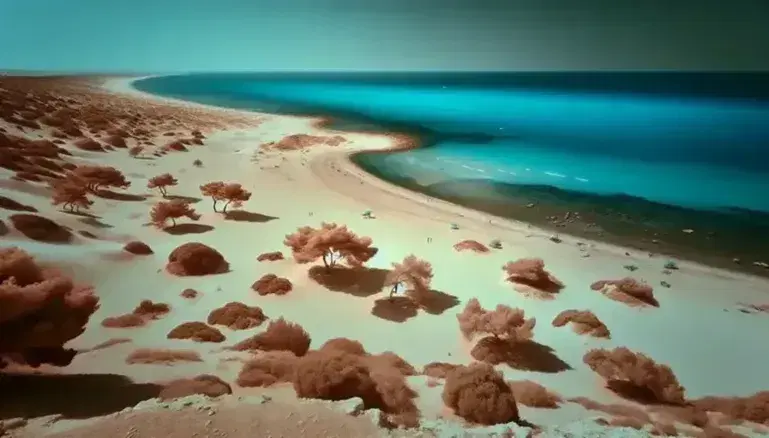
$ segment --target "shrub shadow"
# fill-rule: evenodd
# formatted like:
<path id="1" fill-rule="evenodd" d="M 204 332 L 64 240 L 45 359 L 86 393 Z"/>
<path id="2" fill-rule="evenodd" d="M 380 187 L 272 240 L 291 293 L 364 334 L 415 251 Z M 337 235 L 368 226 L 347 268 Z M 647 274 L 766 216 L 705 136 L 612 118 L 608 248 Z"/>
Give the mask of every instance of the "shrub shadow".
<path id="1" fill-rule="evenodd" d="M 120 193 L 108 190 L 98 190 L 95 195 L 103 199 L 121 201 L 139 202 L 147 199 L 147 195 L 140 195 L 128 193 Z"/>
<path id="2" fill-rule="evenodd" d="M 0 236 L 4 236 L 8 234 L 10 231 L 6 224 L 1 219 L 0 222 Z"/>
<path id="3" fill-rule="evenodd" d="M 88 218 L 96 219 L 100 218 L 92 213 L 81 211 L 80 211 L 58 210 L 62 213 L 72 216 L 76 216 L 82 218 Z"/>
<path id="4" fill-rule="evenodd" d="M 229 220 L 239 222 L 264 223 L 274 220 L 279 219 L 276 217 L 268 216 L 257 213 L 241 210 L 233 210 L 235 211 L 226 212 L 224 215 L 225 220 Z"/>
<path id="5" fill-rule="evenodd" d="M 209 225 L 204 224 L 184 223 L 162 229 L 168 234 L 178 236 L 178 235 L 201 234 L 214 230 L 214 227 Z"/>
<path id="6" fill-rule="evenodd" d="M 460 300 L 456 296 L 437 290 L 430 290 L 428 294 L 424 298 L 420 304 L 420 308 L 432 315 L 440 315 L 459 304 Z"/>
<path id="7" fill-rule="evenodd" d="M 61 375 L 25 374 L 1 374 L 0 379 L 0 392 L 3 398 L 12 402 L 0 404 L 0 420 L 22 417 L 31 418 L 57 414 L 69 419 L 83 419 L 111 414 L 133 406 L 142 401 L 157 397 L 163 387 L 156 384 L 137 384 L 124 376 L 112 374 L 83 374 Z"/>
<path id="8" fill-rule="evenodd" d="M 530 371 L 546 373 L 556 373 L 571 370 L 571 366 L 557 356 L 552 348 L 534 341 L 529 341 L 513 343 L 492 336 L 488 336 L 479 340 L 472 350 L 471 354 L 476 360 L 483 361 L 493 364 L 505 364 L 514 369 L 525 371 Z"/>
<path id="9" fill-rule="evenodd" d="M 407 297 L 399 296 L 379 299 L 374 302 L 371 314 L 379 318 L 393 322 L 402 323 L 409 319 L 417 316 L 419 308 L 414 301 Z"/>
<path id="10" fill-rule="evenodd" d="M 70 230 L 51 220 L 44 217 L 31 214 L 17 214 L 9 217 L 11 223 L 17 231 L 31 240 L 45 243 L 58 244 L 68 244 L 72 242 L 74 236 Z"/>
<path id="11" fill-rule="evenodd" d="M 83 224 L 102 229 L 115 228 L 111 225 L 103 222 L 99 220 L 98 216 L 91 216 L 87 217 L 84 217 L 77 220 Z"/>
<path id="12" fill-rule="evenodd" d="M 443 313 L 447 310 L 459 304 L 458 298 L 452 295 L 436 290 L 431 290 L 422 298 L 421 302 L 416 302 L 408 296 L 397 296 L 379 299 L 375 301 L 372 309 L 371 314 L 379 318 L 398 323 L 403 323 L 409 319 L 417 316 L 420 309 L 432 315 L 439 315 Z"/>
<path id="13" fill-rule="evenodd" d="M 186 202 L 191 204 L 198 203 L 202 201 L 202 198 L 188 196 L 178 195 L 168 195 L 164 198 L 167 200 L 177 200 Z"/>
<path id="14" fill-rule="evenodd" d="M 18 211 L 31 212 L 33 213 L 38 211 L 37 209 L 31 206 L 26 205 L 16 201 L 10 198 L 0 195 L 0 208 L 13 211 Z"/>
<path id="15" fill-rule="evenodd" d="M 308 270 L 308 276 L 314 281 L 327 289 L 335 292 L 339 292 L 362 298 L 371 296 L 380 293 L 384 286 L 385 278 L 389 271 L 385 269 L 364 267 L 356 268 L 334 267 L 327 270 L 324 266 L 314 266 Z"/>
<path id="16" fill-rule="evenodd" d="M 644 405 L 666 405 L 670 404 L 658 400 L 657 396 L 649 389 L 635 385 L 630 382 L 622 380 L 611 379 L 606 382 L 606 388 L 621 398 Z"/>

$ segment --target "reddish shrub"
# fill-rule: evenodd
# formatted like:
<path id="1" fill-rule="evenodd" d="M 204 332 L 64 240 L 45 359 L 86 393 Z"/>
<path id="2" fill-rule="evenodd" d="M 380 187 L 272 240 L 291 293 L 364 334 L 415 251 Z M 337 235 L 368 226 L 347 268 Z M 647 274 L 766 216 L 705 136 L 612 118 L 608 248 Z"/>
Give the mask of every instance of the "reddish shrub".
<path id="1" fill-rule="evenodd" d="M 710 396 L 692 400 L 689 401 L 697 410 L 708 412 L 719 412 L 734 420 L 742 420 L 760 424 L 767 424 L 769 421 L 769 391 L 761 391 L 749 396 L 741 397 L 726 397 Z"/>
<path id="2" fill-rule="evenodd" d="M 277 383 L 284 383 L 293 381 L 295 369 L 299 359 L 292 353 L 288 351 L 271 351 L 261 353 L 255 356 L 244 365 L 239 374 L 237 380 L 237 384 L 243 387 L 267 387 Z"/>
<path id="3" fill-rule="evenodd" d="M 444 403 L 453 410 L 459 416 L 470 422 L 486 425 L 502 424 L 518 420 L 519 416 L 515 398 L 511 389 L 505 382 L 501 373 L 495 370 L 491 365 L 480 363 L 475 363 L 469 366 L 459 366 L 448 374 L 442 395 Z"/>
<path id="4" fill-rule="evenodd" d="M 288 322 L 282 317 L 269 323 L 267 329 L 263 332 L 242 341 L 232 348 L 239 351 L 257 350 L 268 351 L 289 351 L 293 353 L 297 356 L 302 356 L 308 352 L 311 341 L 310 336 L 300 325 Z"/>
<path id="5" fill-rule="evenodd" d="M 294 234 L 286 235 L 284 244 L 292 249 L 294 259 L 299 263 L 309 263 L 321 258 L 328 271 L 334 267 L 337 262 L 341 260 L 345 262 L 350 266 L 357 267 L 361 266 L 376 254 L 377 248 L 371 247 L 372 241 L 370 237 L 359 237 L 345 226 L 339 226 L 334 223 L 323 223 L 319 229 L 308 227 L 301 227 Z"/>
<path id="6" fill-rule="evenodd" d="M 127 356 L 125 362 L 129 364 L 153 364 L 172 365 L 178 362 L 201 362 L 203 361 L 199 353 L 190 350 L 158 349 L 142 348 L 134 351 Z"/>
<path id="7" fill-rule="evenodd" d="M 360 397 L 364 402 L 366 408 L 378 407 L 382 404 L 374 382 L 370 375 L 368 367 L 362 362 L 358 356 L 348 354 L 338 351 L 332 350 L 324 352 L 312 352 L 298 361 L 293 378 L 293 385 L 298 397 L 328 400 L 344 400 L 355 397 Z"/>
<path id="8" fill-rule="evenodd" d="M 278 277 L 274 274 L 267 274 L 263 276 L 252 285 L 252 289 L 262 296 L 271 294 L 278 295 L 284 295 L 292 290 L 292 283 L 287 278 Z"/>
<path id="9" fill-rule="evenodd" d="M 89 209 L 94 202 L 88 199 L 88 191 L 84 185 L 70 179 L 55 180 L 50 183 L 52 191 L 51 195 L 52 197 L 51 201 L 52 205 L 61 205 L 64 210 L 68 209 L 72 212 L 78 212 L 82 209 Z"/>
<path id="10" fill-rule="evenodd" d="M 73 145 L 79 149 L 87 151 L 95 151 L 102 152 L 105 150 L 100 143 L 90 138 L 82 138 L 75 141 Z"/>
<path id="11" fill-rule="evenodd" d="M 225 183 L 220 181 L 216 181 L 200 186 L 201 193 L 205 196 L 211 197 L 213 201 L 213 209 L 217 213 L 217 205 L 221 200 L 225 203 L 221 212 L 226 213 L 228 206 L 232 205 L 233 208 L 240 208 L 242 204 L 250 199 L 251 193 L 244 189 L 240 183 Z"/>
<path id="12" fill-rule="evenodd" d="M 561 327 L 571 322 L 575 332 L 579 334 L 586 334 L 598 338 L 610 338 L 610 332 L 606 325 L 598 319 L 595 314 L 588 310 L 581 311 L 573 309 L 560 312 L 553 320 L 552 325 L 556 327 Z"/>
<path id="13" fill-rule="evenodd" d="M 189 339 L 198 342 L 209 342 L 218 343 L 223 342 L 226 338 L 219 330 L 202 322 L 196 321 L 192 321 L 183 323 L 171 330 L 167 335 L 167 339 Z"/>
<path id="14" fill-rule="evenodd" d="M 178 141 L 172 141 L 174 142 L 167 143 L 163 148 L 163 150 L 168 151 L 176 151 L 185 152 L 188 150 L 187 149 L 182 142 Z"/>
<path id="15" fill-rule="evenodd" d="M 167 187 L 174 186 L 178 185 L 178 180 L 169 173 L 166 173 L 153 177 L 148 181 L 147 188 L 152 189 L 157 188 L 161 194 L 165 198 L 167 195 Z"/>
<path id="16" fill-rule="evenodd" d="M 477 253 L 487 253 L 490 251 L 488 247 L 481 243 L 477 241 L 473 240 L 464 240 L 459 242 L 453 246 L 456 251 L 460 251 L 469 250 L 473 251 Z"/>
<path id="17" fill-rule="evenodd" d="M 197 297 L 199 294 L 196 290 L 188 288 L 183 290 L 180 295 L 181 297 L 189 299 L 193 299 Z"/>
<path id="18" fill-rule="evenodd" d="M 217 397 L 228 394 L 232 394 L 231 386 L 217 376 L 204 374 L 193 378 L 179 379 L 168 383 L 162 390 L 158 396 L 162 400 L 168 400 L 185 397 L 192 395 L 199 394 L 209 397 Z"/>
<path id="19" fill-rule="evenodd" d="M 229 265 L 221 254 L 214 249 L 202 243 L 196 242 L 190 242 L 181 245 L 175 249 L 169 254 L 167 268 L 168 272 L 181 276 L 195 276 L 208 275 L 226 272 L 229 269 Z"/>
<path id="20" fill-rule="evenodd" d="M 222 307 L 215 309 L 209 313 L 207 320 L 208 324 L 215 325 L 223 325 L 233 330 L 244 330 L 260 326 L 267 318 L 260 307 L 251 307 L 239 302 L 229 302 Z"/>
<path id="21" fill-rule="evenodd" d="M 137 146 L 131 147 L 128 152 L 129 156 L 135 158 L 141 155 L 141 153 L 145 150 L 144 146 L 138 145 Z"/>
<path id="22" fill-rule="evenodd" d="M 136 255 L 149 255 L 154 253 L 150 247 L 146 244 L 142 242 L 138 241 L 132 241 L 125 244 L 123 250 L 129 253 Z"/>
<path id="23" fill-rule="evenodd" d="M 127 146 L 125 139 L 123 137 L 115 135 L 110 135 L 106 137 L 103 140 L 106 144 L 117 148 L 126 148 Z"/>
<path id="24" fill-rule="evenodd" d="M 524 258 L 513 262 L 509 262 L 502 267 L 507 276 L 508 281 L 525 285 L 540 291 L 547 292 L 557 292 L 564 287 L 564 284 L 544 269 L 545 265 L 543 260 L 538 258 Z"/>
<path id="25" fill-rule="evenodd" d="M 169 305 L 165 303 L 156 303 L 150 300 L 142 300 L 138 306 L 134 309 L 132 313 L 149 319 L 157 319 L 169 313 L 171 309 Z"/>
<path id="26" fill-rule="evenodd" d="M 584 355 L 583 360 L 591 369 L 606 380 L 609 387 L 615 390 L 622 385 L 624 393 L 631 393 L 634 398 L 651 398 L 659 402 L 674 404 L 684 404 L 684 390 L 669 366 L 657 364 L 649 357 L 641 353 L 635 353 L 625 347 L 619 347 L 612 350 L 594 349 Z"/>
<path id="27" fill-rule="evenodd" d="M 478 300 L 474 297 L 466 305 L 462 313 L 457 314 L 461 332 L 469 341 L 477 334 L 489 334 L 495 337 L 511 342 L 520 342 L 530 340 L 533 336 L 533 330 L 536 324 L 535 318 L 526 319 L 523 310 L 499 304 L 494 311 L 490 311 L 482 308 Z"/>
<path id="28" fill-rule="evenodd" d="M 28 253 L 16 247 L 0 248 L 0 334 L 0 368 L 4 358 L 8 357 L 34 367 L 44 363 L 60 366 L 68 365 L 76 352 L 62 346 L 80 335 L 89 319 L 98 307 L 98 299 L 91 288 L 76 287 L 71 280 L 55 270 L 40 268 Z"/>
<path id="29" fill-rule="evenodd" d="M 51 220 L 44 217 L 33 214 L 15 214 L 8 218 L 13 226 L 21 233 L 28 238 L 32 240 L 49 243 L 70 243 L 73 238 L 73 234 L 66 228 Z"/>
<path id="30" fill-rule="evenodd" d="M 130 313 L 114 317 L 107 317 L 102 322 L 102 326 L 110 328 L 130 328 L 144 326 L 148 322 L 159 318 L 170 312 L 170 305 L 163 303 L 155 303 L 150 300 L 144 300 Z"/>
<path id="31" fill-rule="evenodd" d="M 283 260 L 284 258 L 282 252 L 278 251 L 274 252 L 269 252 L 260 254 L 257 258 L 258 263 L 259 262 L 266 261 L 274 261 Z"/>
<path id="32" fill-rule="evenodd" d="M 431 362 L 433 363 L 426 364 L 423 368 L 422 374 L 434 378 L 445 379 L 449 373 L 461 365 L 457 365 L 443 362 Z"/>
<path id="33" fill-rule="evenodd" d="M 596 282 L 591 285 L 591 289 L 601 292 L 611 299 L 633 306 L 642 306 L 646 305 L 650 306 L 659 307 L 659 303 L 654 296 L 653 288 L 647 284 L 632 278 L 627 277 L 619 280 L 601 280 Z"/>
<path id="34" fill-rule="evenodd" d="M 146 319 L 140 315 L 130 313 L 112 317 L 108 317 L 103 320 L 101 324 L 103 327 L 110 328 L 131 328 L 140 327 L 146 325 L 148 319 Z"/>
<path id="35" fill-rule="evenodd" d="M 520 381 L 510 381 L 508 384 L 512 390 L 517 403 L 527 406 L 537 408 L 544 408 L 551 409 L 558 408 L 560 403 L 562 402 L 562 398 L 557 394 L 549 390 L 540 384 L 529 380 L 522 380 Z"/>
<path id="36" fill-rule="evenodd" d="M 95 194 L 100 190 L 106 188 L 117 188 L 124 189 L 129 187 L 130 183 L 122 172 L 114 167 L 104 166 L 81 165 L 83 166 L 78 166 L 67 175 L 67 178 L 70 182 L 84 186 L 88 191 Z"/>
<path id="37" fill-rule="evenodd" d="M 364 347 L 360 342 L 346 338 L 332 338 L 324 343 L 317 351 L 325 352 L 333 350 L 343 352 L 349 354 L 361 356 L 368 355 Z"/>
<path id="38" fill-rule="evenodd" d="M 372 369 L 379 368 L 385 368 L 397 371 L 400 374 L 404 376 L 410 376 L 417 375 L 416 369 L 402 357 L 391 351 L 386 351 L 382 353 L 374 355 L 367 355 L 363 358 L 364 362 Z"/>
<path id="39" fill-rule="evenodd" d="M 154 205 L 150 212 L 150 220 L 153 226 L 162 229 L 166 227 L 169 219 L 174 227 L 178 224 L 175 220 L 185 217 L 196 222 L 200 217 L 188 201 L 180 199 L 175 199 L 170 201 L 161 201 Z"/>
<path id="40" fill-rule="evenodd" d="M 433 272 L 431 264 L 425 260 L 419 259 L 412 254 L 404 258 L 402 262 L 398 263 L 392 263 L 392 268 L 386 276 L 384 285 L 391 287 L 390 298 L 397 292 L 399 287 L 403 289 L 407 295 L 416 302 L 421 302 L 429 291 L 433 276 Z"/>

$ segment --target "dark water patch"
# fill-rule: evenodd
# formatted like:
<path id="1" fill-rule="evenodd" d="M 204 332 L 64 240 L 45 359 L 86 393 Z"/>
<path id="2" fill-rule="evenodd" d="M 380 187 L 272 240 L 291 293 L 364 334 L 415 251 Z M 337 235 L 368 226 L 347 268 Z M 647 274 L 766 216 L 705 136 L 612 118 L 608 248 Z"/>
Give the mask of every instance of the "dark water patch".
<path id="1" fill-rule="evenodd" d="M 528 223 L 553 232 L 602 241 L 662 256 L 699 262 L 707 265 L 769 277 L 769 270 L 752 264 L 769 261 L 769 246 L 764 242 L 769 233 L 769 214 L 742 209 L 738 211 L 724 209 L 719 211 L 699 210 L 664 204 L 626 195 L 603 195 L 558 189 L 550 186 L 505 184 L 489 180 L 456 180 L 426 185 L 419 184 L 415 179 L 407 176 L 393 176 L 365 164 L 365 154 L 353 155 L 353 161 L 369 173 L 405 188 L 456 204 L 502 217 Z M 666 261 L 660 260 L 660 271 Z M 694 230 L 690 234 L 683 230 Z"/>

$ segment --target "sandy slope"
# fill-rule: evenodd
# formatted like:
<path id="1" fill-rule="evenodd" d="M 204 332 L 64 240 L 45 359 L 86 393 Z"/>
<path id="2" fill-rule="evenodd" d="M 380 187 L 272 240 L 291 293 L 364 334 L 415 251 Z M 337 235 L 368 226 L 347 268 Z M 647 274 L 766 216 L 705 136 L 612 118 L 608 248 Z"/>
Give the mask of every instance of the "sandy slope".
<path id="1" fill-rule="evenodd" d="M 198 197 L 198 186 L 213 180 L 239 181 L 254 194 L 243 210 L 270 217 L 259 222 L 225 220 L 211 211 L 207 199 L 195 205 L 203 215 L 199 222 L 214 229 L 195 235 L 171 235 L 145 225 L 150 207 L 160 195 L 133 202 L 97 200 L 91 210 L 100 217 L 97 223 L 68 215 L 51 208 L 44 192 L 21 183 L 2 180 L 2 194 L 36 208 L 59 223 L 100 236 L 98 240 L 79 238 L 76 245 L 54 246 L 32 242 L 15 232 L 3 237 L 3 245 L 18 245 L 44 260 L 59 264 L 80 281 L 94 284 L 102 301 L 86 332 L 72 343 L 75 348 L 87 349 L 112 338 L 127 338 L 132 341 L 79 355 L 67 369 L 47 371 L 69 374 L 124 375 L 141 384 L 211 372 L 232 383 L 240 367 L 239 354 L 222 351 L 222 345 L 165 339 L 167 331 L 184 321 L 205 320 L 207 313 L 230 300 L 259 305 L 269 317 L 283 316 L 302 325 L 312 335 L 314 347 L 335 336 L 360 340 L 370 353 L 393 350 L 418 368 L 430 362 L 470 363 L 469 345 L 461 339 L 455 316 L 462 304 L 436 316 L 423 313 L 400 324 L 370 315 L 371 308 L 386 292 L 357 296 L 325 290 L 306 276 L 307 266 L 287 261 L 256 263 L 256 256 L 267 251 L 286 251 L 282 244 L 284 235 L 303 225 L 317 225 L 322 221 L 345 223 L 358 234 L 370 236 L 381 250 L 368 266 L 385 269 L 411 252 L 431 262 L 435 271 L 434 288 L 457 297 L 462 303 L 476 296 L 486 308 L 502 303 L 521 308 L 539 321 L 534 340 L 549 347 L 572 369 L 555 373 L 520 371 L 500 366 L 508 379 L 531 379 L 566 397 L 586 396 L 602 402 L 617 403 L 618 398 L 602 388 L 602 381 L 582 363 L 582 355 L 592 347 L 628 346 L 672 367 L 690 397 L 710 395 L 747 395 L 764 388 L 769 362 L 769 348 L 761 347 L 769 325 L 769 315 L 740 313 L 738 303 L 769 304 L 769 281 L 683 263 L 670 276 L 662 273 L 666 260 L 590 241 L 582 250 L 568 237 L 554 244 L 545 233 L 522 224 L 496 218 L 400 189 L 366 174 L 347 161 L 348 153 L 364 149 L 384 149 L 392 146 L 392 138 L 366 134 L 328 132 L 318 127 L 317 120 L 261 114 L 254 127 L 222 131 L 209 135 L 205 146 L 151 160 L 132 159 L 124 153 L 99 154 L 75 151 L 79 163 L 107 163 L 121 169 L 132 181 L 131 193 L 151 193 L 145 189 L 147 178 L 170 171 L 180 181 L 171 194 Z M 566 287 L 554 300 L 545 301 L 525 296 L 503 281 L 501 265 L 521 257 L 541 257 Z M 229 273 L 218 276 L 177 278 L 162 270 L 169 252 L 181 243 L 198 240 L 219 250 L 232 265 Z M 630 274 L 622 265 L 637 265 L 633 276 L 653 284 L 661 308 L 636 309 L 610 300 L 589 288 L 598 279 L 618 279 Z M 103 318 L 131 311 L 143 298 L 168 303 L 173 308 L 169 315 L 142 328 L 110 330 L 99 325 Z M 549 324 L 562 309 L 591 309 L 612 331 L 612 340 L 595 340 Z M 138 347 L 196 349 L 205 361 L 172 366 L 125 364 L 125 356 Z M 343 146 L 258 154 L 259 145 L 298 133 L 344 136 L 349 142 Z M 556 411 L 521 407 L 524 418 L 542 426 L 565 425 L 598 415 L 569 402 Z M 249 286 L 266 272 L 290 278 L 296 289 L 285 297 L 258 297 Z M 420 392 L 419 406 L 428 421 L 445 415 L 438 388 L 428 388 L 422 375 L 409 380 Z M 197 421 L 177 413 L 142 423 L 166 425 L 125 435 L 138 437 L 168 435 L 164 426 Z M 504 248 L 487 254 L 454 251 L 452 245 L 467 238 L 486 243 L 500 238 Z M 153 257 L 127 257 L 120 249 L 128 240 L 143 240 L 155 250 Z M 128 78 L 107 80 L 105 87 L 112 92 L 163 102 L 130 89 Z M 108 398 L 127 395 L 108 377 L 96 383 Z M 19 411 L 36 404 L 37 394 L 15 399 Z M 224 329 L 228 345 L 253 334 Z M 178 296 L 185 287 L 200 291 L 202 296 L 192 301 Z M 306 436 L 369 436 L 373 431 L 356 433 Z M 236 396 L 262 392 L 234 387 Z M 224 436 L 254 436 L 235 428 Z M 363 219 L 361 212 L 371 209 L 377 219 Z M 93 395 L 81 402 L 98 405 L 101 399 Z M 99 436 L 87 431 L 62 436 Z M 205 163 L 201 169 L 190 165 L 195 158 Z M 662 280 L 671 283 L 671 288 L 658 287 Z M 356 420 L 357 427 L 365 428 L 366 420 Z M 113 418 L 116 432 L 123 420 Z M 55 413 L 36 408 L 38 415 Z M 628 437 L 627 429 L 612 432 Z M 2 220 L 11 212 L 0 210 Z M 287 428 L 282 436 L 295 436 Z"/>

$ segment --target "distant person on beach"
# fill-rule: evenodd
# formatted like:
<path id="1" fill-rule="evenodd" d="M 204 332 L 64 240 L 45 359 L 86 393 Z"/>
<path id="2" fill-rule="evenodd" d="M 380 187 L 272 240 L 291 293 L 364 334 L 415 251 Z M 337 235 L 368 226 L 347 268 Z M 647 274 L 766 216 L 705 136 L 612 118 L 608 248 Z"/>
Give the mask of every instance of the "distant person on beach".
<path id="1" fill-rule="evenodd" d="M 432 243 L 432 239 L 431 237 L 427 237 L 427 243 Z"/>

